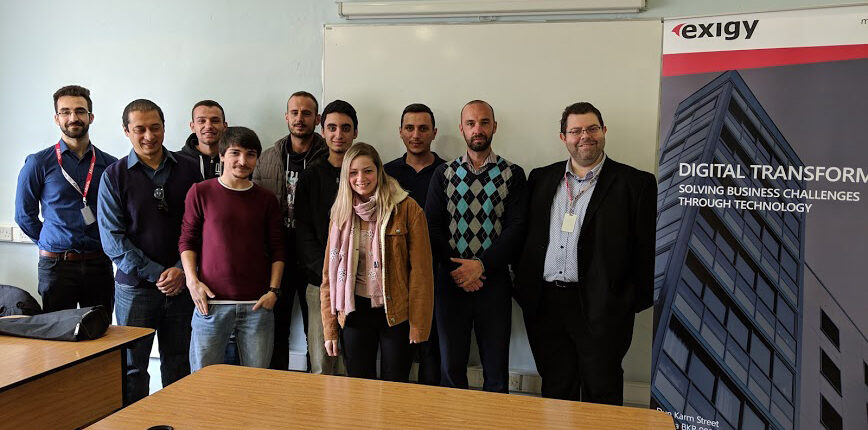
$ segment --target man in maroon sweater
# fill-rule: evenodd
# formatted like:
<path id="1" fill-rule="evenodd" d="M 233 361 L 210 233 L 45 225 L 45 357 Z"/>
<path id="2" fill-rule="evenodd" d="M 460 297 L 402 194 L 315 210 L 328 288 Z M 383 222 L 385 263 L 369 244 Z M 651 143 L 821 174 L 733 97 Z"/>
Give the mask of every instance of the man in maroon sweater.
<path id="1" fill-rule="evenodd" d="M 219 141 L 220 159 L 225 164 L 221 176 L 194 185 L 187 194 L 179 248 L 188 288 L 196 307 L 193 315 L 190 354 L 191 372 L 208 365 L 223 363 L 225 347 L 231 335 L 235 330 L 241 366 L 267 368 L 272 355 L 274 319 L 272 309 L 279 294 L 284 265 L 284 249 L 281 214 L 275 194 L 249 180 L 262 149 L 260 141 L 253 131 L 244 127 L 228 127 Z"/>

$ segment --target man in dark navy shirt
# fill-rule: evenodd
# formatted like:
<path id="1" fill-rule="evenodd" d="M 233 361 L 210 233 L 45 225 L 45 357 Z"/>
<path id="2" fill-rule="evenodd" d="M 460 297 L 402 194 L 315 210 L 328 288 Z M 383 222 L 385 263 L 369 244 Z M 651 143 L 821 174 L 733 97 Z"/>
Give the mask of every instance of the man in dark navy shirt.
<path id="1" fill-rule="evenodd" d="M 404 155 L 384 165 L 385 172 L 396 179 L 402 187 L 409 191 L 410 195 L 420 206 L 424 207 L 430 181 L 435 169 L 446 161 L 431 151 L 431 144 L 437 133 L 434 115 L 430 108 L 423 104 L 415 103 L 407 106 L 402 113 L 399 134 L 406 148 Z M 419 363 L 418 382 L 429 385 L 440 385 L 440 356 L 436 324 L 432 320 L 432 328 L 428 341 L 419 344 L 417 350 Z"/>
<path id="2" fill-rule="evenodd" d="M 27 157 L 18 179 L 15 204 L 15 220 L 24 233 L 39 247 L 38 290 L 42 298 L 43 309 L 48 312 L 85 306 L 103 305 L 110 314 L 113 306 L 114 285 L 111 262 L 102 251 L 98 227 L 96 222 L 97 192 L 103 171 L 118 159 L 92 146 L 88 134 L 89 126 L 94 120 L 89 89 L 70 84 L 54 92 L 55 121 L 62 133 L 58 142 L 43 150 Z M 40 205 L 43 221 L 39 219 Z"/>
<path id="3" fill-rule="evenodd" d="M 386 173 L 394 178 L 409 192 L 411 197 L 421 206 L 425 204 L 429 183 L 435 168 L 446 162 L 435 153 L 431 151 L 431 145 L 437 133 L 434 115 L 430 108 L 423 104 L 415 103 L 407 106 L 402 113 L 399 134 L 406 148 L 404 155 L 383 165 Z"/>

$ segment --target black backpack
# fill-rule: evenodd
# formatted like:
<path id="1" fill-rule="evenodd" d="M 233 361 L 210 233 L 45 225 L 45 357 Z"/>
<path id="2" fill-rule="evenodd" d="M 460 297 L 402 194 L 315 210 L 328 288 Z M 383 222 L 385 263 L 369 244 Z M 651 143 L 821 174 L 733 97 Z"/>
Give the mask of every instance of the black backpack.
<path id="1" fill-rule="evenodd" d="M 108 312 L 99 304 L 98 306 L 75 309 L 70 309 L 24 317 L 0 319 L 0 334 L 40 339 L 71 341 L 94 339 L 100 337 L 104 334 L 111 322 Z"/>
<path id="2" fill-rule="evenodd" d="M 17 287 L 6 285 L 0 285 L 0 317 L 15 315 L 35 315 L 43 313 L 41 307 L 37 301 L 27 292 Z"/>

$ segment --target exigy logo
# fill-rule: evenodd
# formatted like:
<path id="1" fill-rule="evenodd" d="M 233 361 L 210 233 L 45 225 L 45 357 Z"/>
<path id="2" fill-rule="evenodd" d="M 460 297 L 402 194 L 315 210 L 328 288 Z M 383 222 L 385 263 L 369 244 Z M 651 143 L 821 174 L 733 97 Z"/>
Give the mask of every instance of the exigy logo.
<path id="1" fill-rule="evenodd" d="M 743 21 L 715 22 L 704 24 L 686 24 L 682 23 L 675 26 L 671 31 L 678 36 L 686 39 L 705 38 L 712 38 L 723 37 L 727 40 L 733 40 L 739 38 L 742 34 L 742 28 L 744 35 L 744 39 L 750 39 L 754 32 L 758 24 L 758 20 L 748 21 Z"/>

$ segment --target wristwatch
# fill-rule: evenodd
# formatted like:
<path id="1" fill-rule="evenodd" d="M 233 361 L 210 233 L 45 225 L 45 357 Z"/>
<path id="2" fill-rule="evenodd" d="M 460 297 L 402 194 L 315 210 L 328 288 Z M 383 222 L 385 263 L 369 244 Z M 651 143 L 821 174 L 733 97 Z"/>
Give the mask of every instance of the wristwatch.
<path id="1" fill-rule="evenodd" d="M 281 293 L 281 289 L 279 288 L 270 287 L 269 290 L 269 292 L 273 292 L 277 297 L 280 297 Z"/>

